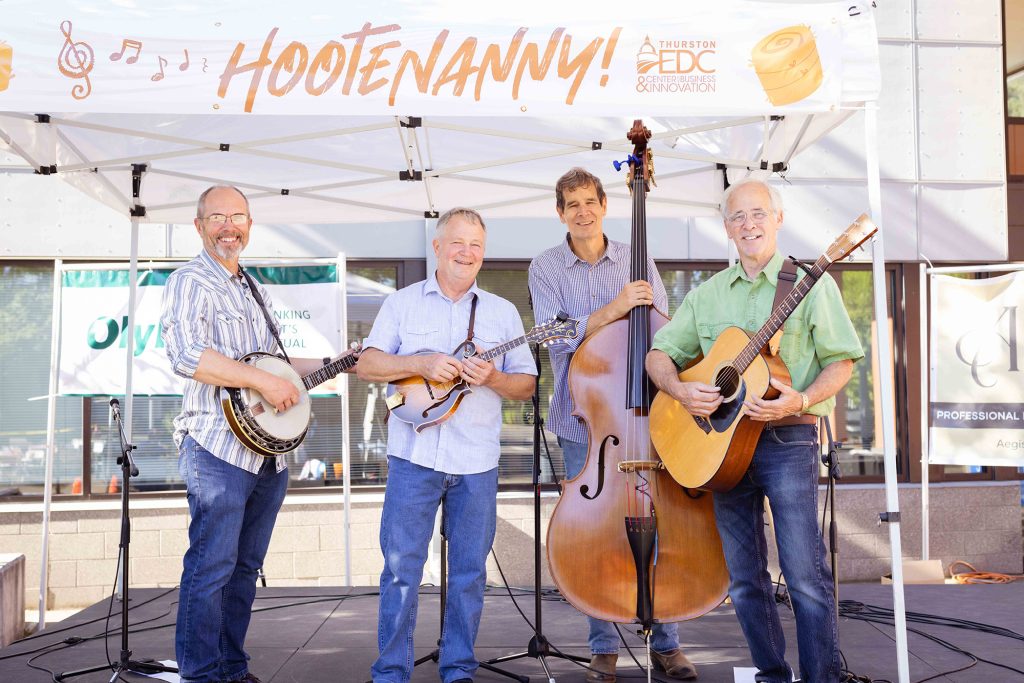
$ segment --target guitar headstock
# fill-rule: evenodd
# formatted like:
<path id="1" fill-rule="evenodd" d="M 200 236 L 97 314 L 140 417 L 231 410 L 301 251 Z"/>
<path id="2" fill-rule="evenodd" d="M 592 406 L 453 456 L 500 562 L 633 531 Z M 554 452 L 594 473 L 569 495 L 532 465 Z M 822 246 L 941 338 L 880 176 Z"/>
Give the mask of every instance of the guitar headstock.
<path id="1" fill-rule="evenodd" d="M 535 326 L 526 334 L 527 341 L 545 346 L 551 342 L 560 339 L 570 339 L 576 336 L 578 328 L 578 321 L 574 319 L 556 317 Z"/>
<path id="2" fill-rule="evenodd" d="M 872 237 L 878 230 L 866 214 L 862 214 L 830 245 L 824 254 L 830 263 L 840 260 L 846 257 L 862 244 Z"/>

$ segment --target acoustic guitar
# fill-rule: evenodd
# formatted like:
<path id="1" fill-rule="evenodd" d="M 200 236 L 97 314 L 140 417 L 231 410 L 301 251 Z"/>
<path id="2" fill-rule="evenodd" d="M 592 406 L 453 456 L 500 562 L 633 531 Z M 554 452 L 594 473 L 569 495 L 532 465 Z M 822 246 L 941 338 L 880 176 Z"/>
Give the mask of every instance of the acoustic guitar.
<path id="1" fill-rule="evenodd" d="M 736 485 L 747 470 L 765 423 L 749 419 L 742 404 L 749 394 L 773 400 L 780 393 L 769 384 L 773 376 L 789 384 L 789 373 L 779 355 L 762 353 L 814 284 L 835 261 L 844 258 L 878 231 L 867 215 L 861 215 L 818 259 L 783 301 L 773 311 L 762 327 L 753 335 L 738 327 L 727 327 L 720 335 L 704 358 L 678 375 L 681 382 L 697 382 L 717 386 L 724 400 L 710 417 L 693 416 L 677 401 L 663 391 L 657 394 L 650 409 L 650 428 L 652 441 L 671 475 L 683 488 L 728 491 Z"/>
<path id="2" fill-rule="evenodd" d="M 448 382 L 435 382 L 420 376 L 413 376 L 390 383 L 387 388 L 386 404 L 393 416 L 414 426 L 415 432 L 420 432 L 429 427 L 443 423 L 455 413 L 463 398 L 471 392 L 471 387 L 465 379 L 460 377 Z M 575 338 L 579 321 L 560 315 L 534 327 L 525 335 L 503 343 L 489 350 L 478 354 L 472 344 L 462 344 L 455 354 L 465 358 L 474 355 L 485 361 L 495 358 L 525 343 L 538 343 L 545 346 L 555 339 Z"/>

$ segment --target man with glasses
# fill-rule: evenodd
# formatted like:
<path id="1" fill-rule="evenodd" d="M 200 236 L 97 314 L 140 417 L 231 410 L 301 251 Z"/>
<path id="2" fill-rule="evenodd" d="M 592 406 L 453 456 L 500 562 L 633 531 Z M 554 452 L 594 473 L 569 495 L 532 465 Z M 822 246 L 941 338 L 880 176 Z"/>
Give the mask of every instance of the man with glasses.
<path id="1" fill-rule="evenodd" d="M 232 434 L 220 406 L 218 386 L 255 388 L 278 412 L 287 410 L 301 399 L 293 382 L 235 360 L 252 351 L 277 352 L 276 341 L 239 265 L 238 256 L 248 243 L 252 222 L 247 198 L 235 187 L 213 186 L 201 194 L 194 223 L 205 249 L 169 276 L 165 290 L 161 323 L 167 354 L 174 372 L 185 378 L 182 411 L 174 420 L 180 474 L 185 481 L 190 512 L 189 547 L 184 557 L 175 636 L 176 657 L 182 683 L 260 682 L 248 669 L 248 656 L 243 648 L 255 593 L 256 572 L 264 562 L 275 520 L 287 489 L 288 475 L 283 458 L 266 458 L 248 449 Z M 292 365 L 303 376 L 322 366 L 324 360 L 291 358 Z M 264 287 L 253 280 L 272 318 L 272 301 Z"/>
<path id="2" fill-rule="evenodd" d="M 667 313 L 667 294 L 653 259 L 648 258 L 648 280 L 630 281 L 630 245 L 607 239 L 603 231 L 603 219 L 607 211 L 607 198 L 600 179 L 584 169 L 578 167 L 569 170 L 555 184 L 556 211 L 568 232 L 558 245 L 541 253 L 532 262 L 529 269 L 529 286 L 536 319 L 546 321 L 562 311 L 581 323 L 577 338 L 548 346 L 555 383 L 546 427 L 555 433 L 563 452 L 566 478 L 573 478 L 583 470 L 587 453 L 587 428 L 572 415 L 573 408 L 568 385 L 568 371 L 573 355 L 584 339 L 606 325 L 621 318 L 637 305 L 651 305 Z M 593 683 L 611 683 L 615 681 L 620 638 L 614 624 L 588 616 L 591 659 L 586 679 Z M 677 624 L 655 623 L 651 642 L 654 668 L 678 679 L 695 679 L 698 671 L 679 647 Z"/>
<path id="3" fill-rule="evenodd" d="M 771 378 L 779 396 L 771 401 L 748 395 L 743 408 L 750 419 L 766 423 L 747 472 L 734 489 L 714 495 L 715 515 L 730 576 L 729 594 L 758 672 L 756 680 L 771 683 L 791 682 L 793 673 L 785 658 L 785 641 L 775 602 L 774 589 L 768 570 L 763 505 L 767 496 L 771 508 L 780 563 L 795 613 L 801 678 L 805 683 L 831 683 L 839 680 L 840 668 L 833 582 L 816 518 L 818 469 L 817 419 L 832 412 L 836 395 L 850 379 L 853 363 L 864 355 L 834 279 L 827 273 L 817 282 L 785 323 L 779 352 L 791 375 L 793 387 Z M 688 294 L 671 321 L 657 332 L 645 364 L 657 388 L 675 398 L 691 415 L 708 417 L 723 401 L 718 387 L 697 382 L 681 382 L 677 373 L 701 354 L 707 355 L 717 336 L 729 325 L 756 332 L 770 316 L 784 259 L 775 246 L 783 220 L 782 198 L 776 189 L 760 181 L 749 180 L 729 187 L 722 200 L 725 229 L 739 253 L 739 263 L 717 274 Z"/>

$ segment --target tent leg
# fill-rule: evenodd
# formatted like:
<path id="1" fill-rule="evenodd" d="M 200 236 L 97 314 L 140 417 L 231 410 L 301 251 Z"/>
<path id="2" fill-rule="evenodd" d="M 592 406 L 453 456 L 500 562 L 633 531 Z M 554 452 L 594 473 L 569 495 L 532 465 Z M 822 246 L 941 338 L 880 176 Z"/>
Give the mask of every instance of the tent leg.
<path id="1" fill-rule="evenodd" d="M 894 617 L 900 683 L 909 683 L 909 671 L 902 566 L 902 556 L 896 463 L 895 410 L 893 378 L 888 369 L 892 351 L 888 322 L 888 315 L 881 203 L 880 178 L 878 160 L 877 105 L 869 103 L 865 110 L 865 140 L 869 203 L 873 221 L 880 229 L 872 243 L 872 265 L 876 346 L 879 356 L 878 366 L 880 370 L 875 386 L 881 397 L 886 509 L 880 516 L 881 521 L 888 522 L 891 552 Z"/>
<path id="2" fill-rule="evenodd" d="M 50 373 L 47 418 L 47 441 L 44 480 L 41 549 L 38 618 L 37 630 L 45 629 L 48 591 L 48 555 L 49 525 L 52 500 L 53 476 L 55 449 L 55 420 L 58 385 L 60 338 L 60 319 L 63 266 L 62 259 L 55 259 L 54 264 L 53 298 Z"/>

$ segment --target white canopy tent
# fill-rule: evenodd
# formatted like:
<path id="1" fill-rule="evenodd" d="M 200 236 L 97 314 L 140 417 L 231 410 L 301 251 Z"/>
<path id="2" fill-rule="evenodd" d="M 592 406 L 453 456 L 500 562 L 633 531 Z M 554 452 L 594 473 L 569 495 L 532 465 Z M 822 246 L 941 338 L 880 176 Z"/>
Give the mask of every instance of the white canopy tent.
<path id="1" fill-rule="evenodd" d="M 560 4 L 557 19 L 542 2 L 516 2 L 516 19 L 506 19 L 481 3 L 387 0 L 358 11 L 320 1 L 285 9 L 269 3 L 222 2 L 216 7 L 186 6 L 153 10 L 111 0 L 85 6 L 71 0 L 45 4 L 14 0 L 4 3 L 9 45 L 0 44 L 0 139 L 41 174 L 55 174 L 98 200 L 132 215 L 132 281 L 137 257 L 139 222 L 191 223 L 197 194 L 212 183 L 230 183 L 247 190 L 256 221 L 373 225 L 412 221 L 426 229 L 441 210 L 468 203 L 492 218 L 551 217 L 551 187 L 569 165 L 606 166 L 632 149 L 625 137 L 633 118 L 642 117 L 654 134 L 657 191 L 648 196 L 650 217 L 715 216 L 726 180 L 785 173 L 799 153 L 856 111 L 865 111 L 869 214 L 881 226 L 875 102 L 879 87 L 877 38 L 871 3 L 722 1 L 711 7 L 649 2 L 642 14 L 623 21 L 620 10 L 576 1 Z M 883 434 L 900 680 L 908 680 L 895 457 L 895 430 L 892 377 L 883 371 L 875 380 L 883 400 Z M 872 245 L 876 320 L 887 319 L 881 236 Z M 45 520 L 40 614 L 45 606 L 47 513 Z M 131 355 L 127 355 L 126 415 L 131 418 Z M 891 357 L 891 339 L 880 334 L 876 345 L 881 358 Z M 612 198 L 626 192 L 606 182 Z M 612 215 L 630 203 L 612 201 Z"/>

